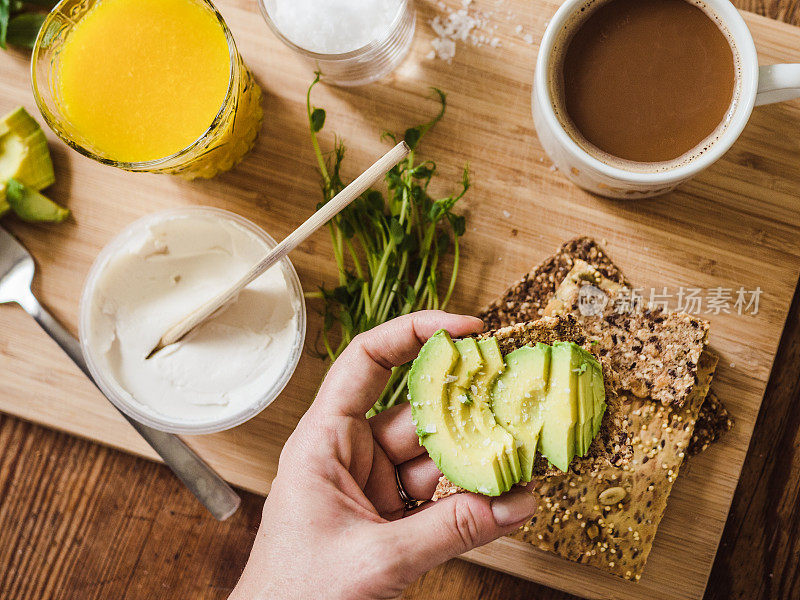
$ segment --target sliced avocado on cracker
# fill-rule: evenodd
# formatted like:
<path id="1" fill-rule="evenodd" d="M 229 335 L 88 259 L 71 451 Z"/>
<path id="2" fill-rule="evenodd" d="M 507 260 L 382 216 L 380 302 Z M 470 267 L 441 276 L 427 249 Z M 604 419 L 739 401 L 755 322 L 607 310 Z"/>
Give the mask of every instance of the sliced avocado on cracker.
<path id="1" fill-rule="evenodd" d="M 432 336 L 422 348 L 409 373 L 408 385 L 412 414 L 420 441 L 441 471 L 468 490 L 486 495 L 497 496 L 508 490 L 519 480 L 519 464 L 514 440 L 498 427 L 491 414 L 487 414 L 489 385 L 497 375 L 497 366 L 490 355 L 486 361 L 475 340 L 459 340 L 455 344 L 447 332 L 441 330 Z"/>
<path id="2" fill-rule="evenodd" d="M 422 348 L 410 371 L 409 390 L 413 417 L 421 443 L 437 465 L 450 481 L 464 489 L 496 497 L 517 483 L 531 481 L 537 452 L 562 472 L 567 470 L 574 457 L 586 456 L 597 432 L 593 423 L 599 423 L 605 410 L 605 394 L 600 362 L 572 341 L 521 347 L 503 358 L 496 338 L 451 340 L 446 331 L 438 331 Z"/>

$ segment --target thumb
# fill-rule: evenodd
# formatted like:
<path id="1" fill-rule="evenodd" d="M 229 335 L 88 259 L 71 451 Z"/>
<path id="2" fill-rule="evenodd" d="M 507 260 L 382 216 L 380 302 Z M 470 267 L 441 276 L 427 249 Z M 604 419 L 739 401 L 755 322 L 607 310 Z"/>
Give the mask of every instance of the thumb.
<path id="1" fill-rule="evenodd" d="M 537 504 L 533 495 L 524 488 L 518 487 L 496 498 L 492 498 L 470 493 L 457 494 L 438 501 L 419 512 L 388 524 L 395 529 L 393 538 L 398 540 L 396 557 L 403 562 L 403 567 L 410 577 L 409 583 L 435 566 L 468 551 L 516 530 L 536 511 Z"/>

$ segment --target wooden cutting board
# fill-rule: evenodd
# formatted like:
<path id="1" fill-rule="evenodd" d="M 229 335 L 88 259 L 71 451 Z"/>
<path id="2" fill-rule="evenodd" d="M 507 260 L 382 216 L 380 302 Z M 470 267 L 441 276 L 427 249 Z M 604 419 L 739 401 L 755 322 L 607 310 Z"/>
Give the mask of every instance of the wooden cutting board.
<path id="1" fill-rule="evenodd" d="M 428 118 L 438 107 L 427 98 L 429 85 L 448 91 L 448 115 L 424 142 L 423 154 L 436 160 L 444 174 L 435 185 L 443 191 L 451 187 L 464 163 L 471 164 L 474 186 L 461 206 L 468 217 L 461 274 L 451 309 L 471 314 L 478 310 L 567 239 L 582 234 L 597 238 L 634 283 L 643 287 L 762 289 L 758 315 L 712 314 L 711 343 L 722 359 L 713 387 L 737 420 L 734 431 L 682 469 L 640 584 L 624 582 L 595 569 L 573 564 L 507 538 L 466 554 L 466 559 L 577 594 L 599 598 L 702 598 L 800 270 L 800 101 L 759 108 L 738 143 L 720 162 L 678 191 L 660 199 L 625 203 L 593 197 L 576 188 L 552 168 L 535 135 L 530 112 L 530 84 L 537 46 L 524 40 L 527 33 L 537 41 L 558 5 L 554 0 L 475 0 L 471 6 L 488 12 L 500 47 L 460 45 L 452 63 L 429 59 L 432 17 L 439 12 L 434 1 L 418 2 L 418 32 L 409 58 L 391 77 L 378 84 L 356 89 L 317 87 L 313 102 L 329 111 L 322 140 L 330 146 L 334 130 L 347 141 L 346 175 L 355 175 L 386 149 L 378 135 L 386 128 L 401 131 Z M 280 240 L 312 213 L 320 196 L 303 103 L 312 70 L 272 36 L 250 0 L 220 0 L 219 8 L 230 25 L 242 53 L 265 90 L 265 119 L 256 148 L 236 170 L 209 181 L 186 182 L 173 177 L 124 173 L 87 160 L 50 135 L 58 181 L 48 194 L 73 209 L 75 219 L 61 226 L 29 226 L 7 217 L 3 223 L 31 249 L 39 265 L 34 291 L 65 325 L 76 333 L 81 285 L 96 254 L 123 226 L 148 213 L 169 207 L 207 205 L 229 209 L 255 221 Z M 0 410 L 153 459 L 154 454 L 19 307 L 1 306 L 0 317 Z M 326 366 L 314 353 L 320 323 L 311 306 L 306 351 L 291 382 L 279 399 L 259 416 L 232 431 L 188 439 L 233 484 L 265 494 L 275 474 L 280 448 L 311 401 Z M 800 29 L 746 13 L 763 63 L 800 61 Z M 0 52 L 0 114 L 21 104 L 37 115 L 29 87 L 27 55 Z M 292 255 L 306 290 L 336 279 L 327 233 L 320 233 Z"/>

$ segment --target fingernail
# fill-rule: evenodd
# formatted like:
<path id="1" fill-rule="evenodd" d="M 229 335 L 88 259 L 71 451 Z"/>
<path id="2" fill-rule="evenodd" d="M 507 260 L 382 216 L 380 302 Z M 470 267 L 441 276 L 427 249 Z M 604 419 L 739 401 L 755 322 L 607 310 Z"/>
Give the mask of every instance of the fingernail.
<path id="1" fill-rule="evenodd" d="M 534 496 L 529 492 L 523 489 L 515 489 L 492 500 L 491 507 L 494 517 L 498 525 L 505 526 L 520 522 L 533 514 L 536 510 L 537 506 Z"/>

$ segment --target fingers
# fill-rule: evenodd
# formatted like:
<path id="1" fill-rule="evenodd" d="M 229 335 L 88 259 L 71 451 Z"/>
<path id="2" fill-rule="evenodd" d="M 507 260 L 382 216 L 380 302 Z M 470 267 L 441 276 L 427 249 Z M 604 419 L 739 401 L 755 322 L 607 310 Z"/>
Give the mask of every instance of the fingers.
<path id="1" fill-rule="evenodd" d="M 364 489 L 364 493 L 382 517 L 389 520 L 401 518 L 405 513 L 405 506 L 400 496 L 396 482 L 395 473 L 395 467 L 387 460 L 375 460 L 370 474 Z M 441 474 L 431 459 L 426 456 L 419 456 L 414 459 L 399 465 L 397 469 L 402 484 L 408 495 L 415 499 L 431 499 Z"/>
<path id="2" fill-rule="evenodd" d="M 495 499 L 468 493 L 459 494 L 437 501 L 424 510 L 383 526 L 393 530 L 392 542 L 396 547 L 395 556 L 404 562 L 398 567 L 404 570 L 412 581 L 433 567 L 476 547 L 487 543 L 513 531 L 523 524 L 536 510 L 536 502 L 532 494 L 524 489 L 515 489 Z"/>
<path id="3" fill-rule="evenodd" d="M 398 466 L 399 476 L 405 490 L 414 500 L 429 500 L 433 495 L 440 477 L 441 473 L 432 460 L 427 456 L 420 456 Z"/>
<path id="4" fill-rule="evenodd" d="M 483 330 L 483 321 L 474 317 L 451 314 L 440 311 L 422 311 L 397 318 L 356 336 L 331 367 L 320 389 L 315 403 L 340 414 L 362 417 L 374 403 L 387 383 L 391 367 L 402 365 L 416 357 L 423 343 L 439 329 L 446 329 L 453 337 L 461 337 Z"/>
<path id="5" fill-rule="evenodd" d="M 420 443 L 412 420 L 410 404 L 405 403 L 395 406 L 367 420 L 372 429 L 374 439 L 379 443 L 392 463 L 397 465 L 414 458 L 424 453 L 425 449 Z"/>

